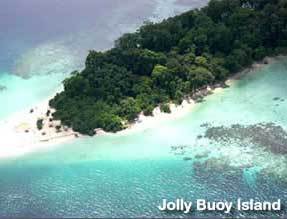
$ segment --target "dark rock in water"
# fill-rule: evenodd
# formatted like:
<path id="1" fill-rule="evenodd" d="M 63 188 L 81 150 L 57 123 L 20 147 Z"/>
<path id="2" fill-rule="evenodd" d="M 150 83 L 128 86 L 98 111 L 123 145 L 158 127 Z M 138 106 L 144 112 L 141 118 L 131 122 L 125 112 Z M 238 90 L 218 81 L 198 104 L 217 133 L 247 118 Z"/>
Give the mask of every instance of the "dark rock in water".
<path id="1" fill-rule="evenodd" d="M 208 123 L 204 123 L 200 125 L 200 127 L 205 128 L 209 127 L 209 124 Z"/>
<path id="2" fill-rule="evenodd" d="M 282 102 L 284 102 L 286 100 L 282 98 L 281 101 Z"/>
<path id="3" fill-rule="evenodd" d="M 222 88 L 229 88 L 230 86 L 225 83 L 222 83 Z"/>
<path id="4" fill-rule="evenodd" d="M 189 147 L 186 145 L 179 145 L 177 146 L 171 146 L 171 150 L 174 155 L 184 155 L 186 153 L 186 149 Z"/>
<path id="5" fill-rule="evenodd" d="M 196 99 L 195 100 L 196 103 L 201 103 L 205 101 L 204 98 L 198 98 Z"/>
<path id="6" fill-rule="evenodd" d="M 179 145 L 177 146 L 171 146 L 172 150 L 180 150 L 184 149 L 188 147 L 188 145 Z"/>
<path id="7" fill-rule="evenodd" d="M 272 99 L 275 101 L 277 101 L 281 99 L 280 97 L 276 97 Z"/>
<path id="8" fill-rule="evenodd" d="M 262 147 L 271 152 L 275 154 L 282 154 L 287 155 L 287 132 L 280 126 L 273 123 L 258 123 L 260 124 L 250 125 L 246 126 L 237 124 L 230 127 L 226 127 L 222 126 L 218 127 L 211 127 L 206 130 L 204 137 L 217 142 L 226 143 L 230 144 L 231 143 L 235 143 L 241 146 L 246 146 L 247 142 L 251 144 L 258 147 Z"/>
<path id="9" fill-rule="evenodd" d="M 209 90 L 207 93 L 207 95 L 212 95 L 213 93 L 213 91 Z"/>
<path id="10" fill-rule="evenodd" d="M 202 139 L 204 137 L 202 135 L 198 135 L 197 138 L 198 139 Z"/>
<path id="11" fill-rule="evenodd" d="M 210 171 L 215 171 L 215 170 L 219 172 L 222 171 L 224 172 L 230 166 L 228 165 L 229 161 L 228 160 L 215 158 L 211 158 L 209 159 L 208 159 L 203 162 L 195 162 L 194 165 L 194 170 L 203 170 L 207 171 L 206 174 L 210 175 Z M 214 168 L 215 166 L 216 168 L 216 169 Z"/>
<path id="12" fill-rule="evenodd" d="M 7 88 L 7 87 L 0 85 L 0 92 L 6 90 Z"/>
<path id="13" fill-rule="evenodd" d="M 198 154 L 195 156 L 195 159 L 200 159 L 208 157 L 206 156 L 208 155 Z"/>
<path id="14" fill-rule="evenodd" d="M 240 128 L 240 125 L 238 124 L 234 124 L 230 126 L 232 127 L 230 128 L 236 129 Z"/>
<path id="15" fill-rule="evenodd" d="M 184 157 L 183 160 L 185 161 L 189 161 L 193 159 L 189 157 L 188 157 Z"/>
<path id="16" fill-rule="evenodd" d="M 171 146 L 171 150 L 174 150 L 172 151 L 176 150 L 176 146 Z"/>

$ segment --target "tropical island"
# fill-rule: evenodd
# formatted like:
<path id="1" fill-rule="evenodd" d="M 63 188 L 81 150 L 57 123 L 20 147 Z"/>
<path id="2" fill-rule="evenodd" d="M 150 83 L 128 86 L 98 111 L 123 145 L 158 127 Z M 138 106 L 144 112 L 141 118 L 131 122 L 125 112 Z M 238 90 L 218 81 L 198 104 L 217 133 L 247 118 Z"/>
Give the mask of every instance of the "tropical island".
<path id="1" fill-rule="evenodd" d="M 70 127 L 81 134 L 94 135 L 99 128 L 109 132 L 116 132 L 126 128 L 128 124 L 134 122 L 142 111 L 144 115 L 152 115 L 154 108 L 159 106 L 163 112 L 170 112 L 169 103 L 181 104 L 184 99 L 191 96 L 201 89 L 224 81 L 235 73 L 266 57 L 285 53 L 287 44 L 287 0 L 211 0 L 207 6 L 199 10 L 192 10 L 157 24 L 147 22 L 134 33 L 125 34 L 115 42 L 114 48 L 104 52 L 90 51 L 85 63 L 85 67 L 81 72 L 77 71 L 72 72 L 70 77 L 63 82 L 64 90 L 56 95 L 48 104 L 55 110 L 52 114 L 54 120 L 60 120 L 63 125 Z"/>

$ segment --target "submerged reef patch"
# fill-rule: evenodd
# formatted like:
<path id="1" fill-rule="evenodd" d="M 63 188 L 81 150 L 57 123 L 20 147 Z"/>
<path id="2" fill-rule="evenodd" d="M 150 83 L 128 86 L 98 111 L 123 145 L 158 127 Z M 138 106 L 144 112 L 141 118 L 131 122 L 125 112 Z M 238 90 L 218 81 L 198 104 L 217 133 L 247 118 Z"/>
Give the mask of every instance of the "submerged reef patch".
<path id="1" fill-rule="evenodd" d="M 1 92 L 7 89 L 7 87 L 2 85 L 0 85 L 0 92 Z"/>
<path id="2" fill-rule="evenodd" d="M 274 97 L 273 100 L 276 104 L 277 102 L 276 106 L 279 106 L 280 101 L 281 103 L 286 101 L 284 100 L 286 99 L 278 97 Z"/>
<path id="3" fill-rule="evenodd" d="M 181 157 L 183 161 L 190 161 L 194 169 L 199 171 L 203 169 L 226 172 L 227 171 L 238 171 L 243 174 L 250 169 L 255 170 L 255 174 L 272 176 L 287 183 L 287 133 L 282 126 L 274 123 L 260 123 L 248 125 L 236 124 L 228 126 L 216 126 L 210 123 L 206 123 L 201 125 L 202 131 L 193 141 L 186 144 L 189 146 L 182 148 L 173 146 L 171 152 L 176 156 Z"/>
<path id="4" fill-rule="evenodd" d="M 79 62 L 76 58 L 75 54 L 67 47 L 65 46 L 63 42 L 53 42 L 45 44 L 36 47 L 31 49 L 25 53 L 21 55 L 19 59 L 15 61 L 15 64 L 12 70 L 12 73 L 23 78 L 29 79 L 33 76 L 38 75 L 46 75 L 58 73 L 67 74 L 77 68 L 80 67 Z"/>
<path id="5" fill-rule="evenodd" d="M 218 127 L 208 127 L 205 133 L 205 138 L 218 142 L 232 143 L 236 143 L 240 145 L 244 145 L 247 141 L 250 144 L 258 146 L 263 148 L 266 150 L 271 152 L 275 154 L 287 154 L 287 132 L 280 126 L 273 123 L 258 123 L 260 124 L 250 125 L 246 126 L 238 124 L 227 127 L 222 126 Z"/>

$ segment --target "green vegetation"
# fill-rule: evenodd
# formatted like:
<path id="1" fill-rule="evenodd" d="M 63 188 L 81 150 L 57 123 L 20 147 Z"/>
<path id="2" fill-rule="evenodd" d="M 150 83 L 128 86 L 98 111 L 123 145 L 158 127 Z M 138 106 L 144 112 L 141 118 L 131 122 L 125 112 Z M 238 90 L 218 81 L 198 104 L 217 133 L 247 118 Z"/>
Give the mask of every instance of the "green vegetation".
<path id="1" fill-rule="evenodd" d="M 38 119 L 37 121 L 37 125 L 36 123 L 38 130 L 42 130 L 43 128 L 43 119 Z"/>
<path id="2" fill-rule="evenodd" d="M 56 119 L 60 119 L 63 125 L 71 127 L 76 131 L 85 134 L 93 135 L 96 128 L 102 128 L 106 131 L 115 132 L 125 128 L 126 122 L 133 122 L 140 112 L 150 116 L 155 107 L 161 105 L 162 110 L 168 112 L 170 108 L 165 104 L 171 101 L 180 104 L 186 95 L 190 95 L 197 90 L 208 85 L 224 80 L 232 74 L 246 67 L 256 60 L 260 60 L 267 55 L 285 52 L 287 44 L 287 0 L 211 0 L 208 6 L 200 10 L 193 10 L 166 20 L 158 24 L 146 23 L 136 33 L 126 34 L 116 41 L 115 47 L 105 52 L 90 51 L 86 61 L 86 68 L 80 72 L 74 71 L 70 77 L 64 81 L 64 91 L 51 100 L 50 105 L 57 110 L 52 116 Z"/>
<path id="3" fill-rule="evenodd" d="M 171 113 L 170 106 L 167 104 L 161 104 L 160 106 L 160 110 L 165 113 Z"/>

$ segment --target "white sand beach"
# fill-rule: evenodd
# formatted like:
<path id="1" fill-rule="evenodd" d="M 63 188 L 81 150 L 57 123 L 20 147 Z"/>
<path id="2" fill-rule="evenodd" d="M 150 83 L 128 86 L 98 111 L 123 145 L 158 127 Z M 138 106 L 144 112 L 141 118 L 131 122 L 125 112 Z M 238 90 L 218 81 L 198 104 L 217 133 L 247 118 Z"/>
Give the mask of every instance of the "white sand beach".
<path id="1" fill-rule="evenodd" d="M 49 107 L 48 102 L 53 97 L 48 97 L 48 98 L 35 106 L 31 108 L 23 110 L 12 115 L 8 118 L 0 121 L 1 144 L 0 145 L 0 158 L 7 158 L 12 157 L 19 156 L 36 151 L 45 149 L 50 148 L 59 144 L 70 140 L 75 138 L 75 132 L 68 128 L 62 127 L 57 130 L 56 127 L 61 125 L 60 121 L 50 121 L 52 111 Z M 43 119 L 43 127 L 40 131 L 37 127 L 37 119 Z M 50 110 L 50 116 L 47 116 L 47 111 Z"/>
<path id="2" fill-rule="evenodd" d="M 49 107 L 48 103 L 51 96 L 44 101 L 32 108 L 21 111 L 0 122 L 1 143 L 0 146 L 0 159 L 21 156 L 26 154 L 49 149 L 56 147 L 62 143 L 68 142 L 82 136 L 78 133 L 74 132 L 72 129 L 62 126 L 60 121 L 50 121 L 51 114 L 54 110 Z M 171 113 L 169 114 L 160 112 L 159 106 L 154 111 L 154 116 L 145 116 L 141 114 L 136 122 L 132 124 L 126 129 L 117 133 L 118 135 L 128 134 L 132 132 L 139 131 L 154 127 L 164 121 L 181 117 L 189 113 L 195 104 L 195 103 L 192 99 L 183 101 L 183 104 L 179 106 L 172 104 L 170 105 Z M 40 131 L 37 127 L 37 122 L 39 119 L 43 119 L 43 127 Z M 97 135 L 114 135 L 111 133 L 107 133 L 98 128 Z M 60 130 L 57 130 L 57 126 L 61 126 Z M 50 115 L 46 116 L 49 109 Z"/>
<path id="3" fill-rule="evenodd" d="M 26 154 L 49 149 L 56 147 L 60 144 L 74 140 L 75 138 L 82 137 L 80 134 L 67 127 L 62 126 L 60 121 L 51 120 L 53 109 L 50 108 L 48 102 L 53 97 L 48 97 L 47 99 L 33 107 L 19 112 L 0 122 L 1 143 L 0 144 L 0 159 L 21 156 Z M 174 104 L 170 104 L 171 113 L 169 114 L 161 112 L 158 106 L 154 111 L 153 116 L 145 116 L 141 113 L 135 123 L 130 124 L 128 128 L 117 133 L 119 135 L 123 135 L 152 128 L 159 126 L 164 121 L 177 119 L 191 112 L 197 102 L 191 98 L 189 98 L 184 100 L 182 104 L 178 106 Z M 233 82 L 239 79 L 246 74 L 250 72 L 253 72 L 264 65 L 273 61 L 273 58 L 267 58 L 262 62 L 253 64 L 250 68 L 234 75 L 225 82 L 228 86 L 232 86 Z M 210 87 L 199 91 L 197 95 L 204 96 L 220 92 L 225 88 L 219 85 L 212 88 Z M 39 119 L 43 119 L 43 127 L 40 131 L 37 127 L 37 122 Z M 97 135 L 113 134 L 97 129 Z M 57 91 L 61 91 L 62 88 Z"/>

